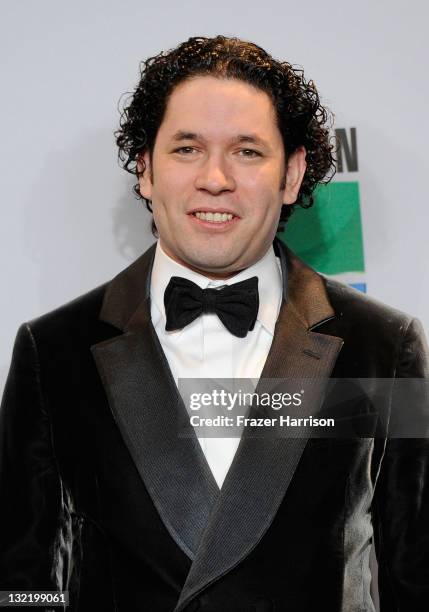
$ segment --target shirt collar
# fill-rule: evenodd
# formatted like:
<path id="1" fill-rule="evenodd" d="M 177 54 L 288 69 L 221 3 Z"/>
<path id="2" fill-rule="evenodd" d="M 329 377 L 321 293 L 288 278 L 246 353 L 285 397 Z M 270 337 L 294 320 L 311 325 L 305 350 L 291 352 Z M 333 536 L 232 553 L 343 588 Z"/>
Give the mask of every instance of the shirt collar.
<path id="1" fill-rule="evenodd" d="M 280 260 L 275 255 L 272 244 L 264 256 L 254 264 L 228 279 L 211 279 L 175 261 L 164 252 L 158 239 L 155 253 L 151 277 L 151 300 L 156 306 L 159 312 L 159 316 L 165 321 L 164 292 L 172 276 L 180 276 L 193 282 L 203 289 L 210 287 L 218 287 L 233 284 L 250 278 L 254 276 L 258 276 L 259 304 L 259 309 L 257 318 L 267 331 L 273 335 L 281 304 L 283 287 Z"/>

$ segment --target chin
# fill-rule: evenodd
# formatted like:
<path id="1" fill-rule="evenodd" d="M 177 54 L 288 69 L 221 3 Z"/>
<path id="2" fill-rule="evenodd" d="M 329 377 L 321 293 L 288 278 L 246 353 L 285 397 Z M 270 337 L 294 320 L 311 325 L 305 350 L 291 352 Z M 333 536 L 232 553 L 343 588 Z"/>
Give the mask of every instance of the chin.
<path id="1" fill-rule="evenodd" d="M 230 259 L 225 258 L 225 254 L 220 255 L 210 255 L 205 252 L 205 253 L 199 255 L 194 253 L 193 256 L 185 259 L 186 265 L 196 268 L 207 274 L 214 273 L 212 274 L 229 273 L 235 273 L 229 270 L 231 263 Z"/>

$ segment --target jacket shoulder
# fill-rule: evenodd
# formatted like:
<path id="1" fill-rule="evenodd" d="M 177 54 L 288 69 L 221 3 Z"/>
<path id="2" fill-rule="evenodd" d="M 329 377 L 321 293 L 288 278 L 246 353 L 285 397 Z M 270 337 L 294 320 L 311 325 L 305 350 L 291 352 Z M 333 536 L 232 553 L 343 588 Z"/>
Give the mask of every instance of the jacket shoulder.
<path id="1" fill-rule="evenodd" d="M 398 332 L 398 326 L 406 329 L 413 320 L 412 316 L 400 310 L 386 304 L 339 281 L 321 276 L 324 281 L 328 297 L 338 317 L 345 317 L 359 324 L 374 325 L 393 326 Z"/>
<path id="2" fill-rule="evenodd" d="M 103 302 L 105 293 L 109 283 L 107 282 L 48 312 L 25 323 L 31 331 L 36 341 L 46 342 L 47 341 L 57 345 L 66 340 L 81 338 L 82 336 L 91 337 L 100 324 L 99 317 L 100 312 Z"/>
<path id="3" fill-rule="evenodd" d="M 328 297 L 336 314 L 337 321 L 343 321 L 342 327 L 346 326 L 349 331 L 354 330 L 365 330 L 365 335 L 372 334 L 376 338 L 381 336 L 385 339 L 389 337 L 392 342 L 405 336 L 408 330 L 417 320 L 411 315 L 378 300 L 336 280 L 323 277 Z"/>

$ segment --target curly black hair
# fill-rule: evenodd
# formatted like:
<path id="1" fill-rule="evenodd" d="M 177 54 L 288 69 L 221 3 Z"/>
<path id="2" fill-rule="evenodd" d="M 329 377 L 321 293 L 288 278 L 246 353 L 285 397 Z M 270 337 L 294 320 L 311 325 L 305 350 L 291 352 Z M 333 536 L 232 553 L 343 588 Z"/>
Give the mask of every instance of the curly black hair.
<path id="1" fill-rule="evenodd" d="M 124 169 L 139 178 L 144 170 L 137 167 L 140 156 L 147 151 L 152 155 L 157 133 L 163 119 L 168 101 L 175 86 L 188 78 L 207 75 L 240 80 L 255 86 L 268 94 L 272 100 L 287 156 L 300 146 L 304 146 L 306 150 L 307 169 L 295 204 L 282 206 L 278 230 L 280 232 L 297 205 L 308 209 L 313 203 L 313 192 L 317 184 L 329 182 L 335 172 L 334 145 L 330 143 L 329 129 L 332 124 L 332 115 L 328 109 L 322 106 L 313 81 L 305 81 L 303 70 L 288 63 L 278 61 L 256 44 L 239 39 L 219 35 L 213 38 L 192 37 L 175 48 L 149 58 L 140 64 L 140 79 L 134 91 L 127 100 L 121 113 L 119 129 L 115 131 L 116 142 L 119 148 L 119 161 Z M 142 197 L 138 182 L 132 187 L 137 197 L 145 200 L 148 211 L 152 212 L 151 202 Z M 152 232 L 156 236 L 156 227 L 152 218 Z"/>

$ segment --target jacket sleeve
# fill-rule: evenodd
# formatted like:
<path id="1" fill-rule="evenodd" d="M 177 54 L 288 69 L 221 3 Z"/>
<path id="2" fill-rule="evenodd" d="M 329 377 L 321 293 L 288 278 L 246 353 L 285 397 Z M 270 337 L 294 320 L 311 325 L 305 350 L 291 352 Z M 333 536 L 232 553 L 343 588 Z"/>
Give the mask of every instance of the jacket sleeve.
<path id="1" fill-rule="evenodd" d="M 64 561 L 68 540 L 69 520 L 63 502 L 62 486 L 53 450 L 50 419 L 45 406 L 41 386 L 37 348 L 29 324 L 24 324 L 19 328 L 14 347 L 12 361 L 0 409 L 0 590 L 16 591 L 29 590 L 49 590 L 54 591 L 67 590 L 63 579 L 67 571 Z"/>
<path id="2" fill-rule="evenodd" d="M 422 434 L 420 438 L 391 437 L 387 439 L 378 480 L 375 489 L 373 510 L 375 547 L 378 564 L 378 579 L 381 612 L 422 612 L 428 610 L 429 600 L 429 442 L 426 423 L 426 432 L 422 427 Z M 408 326 L 400 349 L 396 372 L 396 378 L 427 379 L 419 387 L 418 402 L 426 404 L 418 407 L 422 414 L 428 416 L 427 393 L 427 380 L 429 376 L 429 353 L 423 330 L 419 321 L 414 319 Z M 408 402 L 396 407 L 399 410 L 411 410 L 416 398 L 410 397 Z M 410 389 L 414 388 L 410 380 Z"/>

